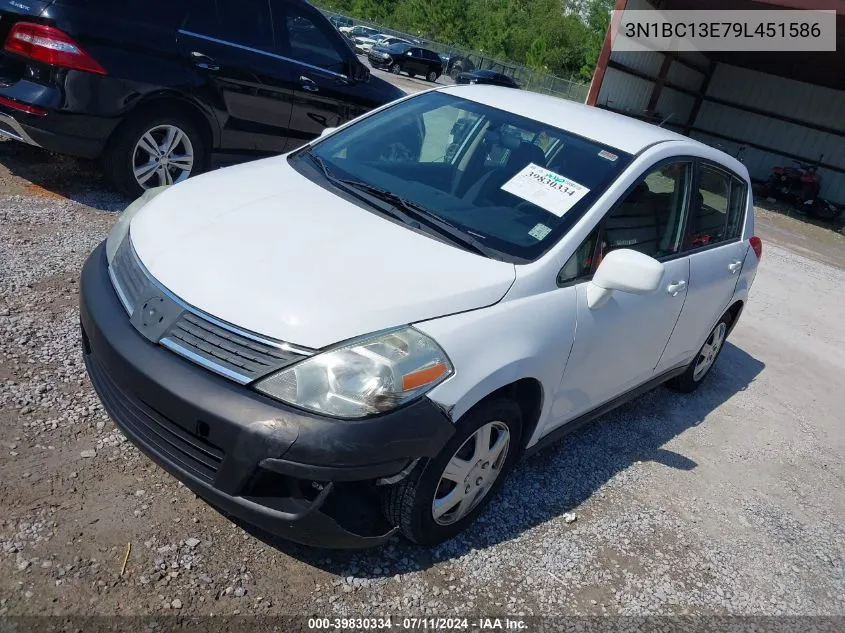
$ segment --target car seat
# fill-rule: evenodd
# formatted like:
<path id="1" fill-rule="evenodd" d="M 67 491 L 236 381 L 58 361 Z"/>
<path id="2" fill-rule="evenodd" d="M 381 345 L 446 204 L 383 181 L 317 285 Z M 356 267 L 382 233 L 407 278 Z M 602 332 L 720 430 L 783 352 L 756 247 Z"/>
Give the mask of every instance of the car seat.
<path id="1" fill-rule="evenodd" d="M 507 206 L 514 204 L 514 199 L 520 200 L 516 197 L 500 188 L 529 164 L 545 165 L 545 154 L 541 148 L 533 143 L 518 140 L 516 146 L 510 149 L 510 154 L 505 165 L 490 170 L 468 189 L 463 199 L 478 207 Z M 506 147 L 510 142 L 504 135 L 501 140 Z"/>

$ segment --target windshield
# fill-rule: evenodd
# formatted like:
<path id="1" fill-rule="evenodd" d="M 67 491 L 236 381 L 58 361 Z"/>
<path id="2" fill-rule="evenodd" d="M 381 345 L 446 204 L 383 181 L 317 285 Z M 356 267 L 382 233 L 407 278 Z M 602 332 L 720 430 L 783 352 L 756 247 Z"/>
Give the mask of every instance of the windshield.
<path id="1" fill-rule="evenodd" d="M 404 101 L 371 116 L 315 144 L 310 151 L 333 178 L 361 183 L 382 190 L 422 211 L 444 220 L 483 246 L 517 263 L 536 259 L 564 235 L 630 162 L 630 155 L 545 124 L 469 100 L 440 92 L 430 92 Z"/>

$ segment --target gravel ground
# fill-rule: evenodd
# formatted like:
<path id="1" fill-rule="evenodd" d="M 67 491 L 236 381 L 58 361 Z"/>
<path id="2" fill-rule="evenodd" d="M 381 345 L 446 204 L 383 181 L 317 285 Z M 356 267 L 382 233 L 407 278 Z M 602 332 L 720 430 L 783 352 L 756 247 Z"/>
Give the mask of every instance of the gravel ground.
<path id="1" fill-rule="evenodd" d="M 134 449 L 106 416 L 85 375 L 79 345 L 76 281 L 84 258 L 107 233 L 125 200 L 107 190 L 93 165 L 0 141 L 0 615 L 59 614 L 415 614 L 621 614 L 845 614 L 845 430 L 842 425 L 845 334 L 841 319 L 845 270 L 832 264 L 842 261 L 844 239 L 820 229 L 771 213 L 760 213 L 760 234 L 787 243 L 800 240 L 802 252 L 768 243 L 749 306 L 706 386 L 686 397 L 659 388 L 518 467 L 494 506 L 462 537 L 429 551 L 396 539 L 380 550 L 355 553 L 322 552 L 254 537 L 226 520 Z M 125 574 L 120 574 L 128 543 L 132 543 Z M 806 256 L 816 241 L 825 253 Z"/>

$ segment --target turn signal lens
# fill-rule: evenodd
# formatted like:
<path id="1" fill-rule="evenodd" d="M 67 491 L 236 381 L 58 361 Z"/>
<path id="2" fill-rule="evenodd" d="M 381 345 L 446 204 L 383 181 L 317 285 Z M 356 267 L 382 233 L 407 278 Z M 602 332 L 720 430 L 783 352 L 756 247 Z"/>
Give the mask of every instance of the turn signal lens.
<path id="1" fill-rule="evenodd" d="M 445 363 L 440 362 L 433 365 L 405 375 L 403 377 L 403 387 L 405 391 L 413 390 L 437 381 L 442 376 L 449 370 Z"/>

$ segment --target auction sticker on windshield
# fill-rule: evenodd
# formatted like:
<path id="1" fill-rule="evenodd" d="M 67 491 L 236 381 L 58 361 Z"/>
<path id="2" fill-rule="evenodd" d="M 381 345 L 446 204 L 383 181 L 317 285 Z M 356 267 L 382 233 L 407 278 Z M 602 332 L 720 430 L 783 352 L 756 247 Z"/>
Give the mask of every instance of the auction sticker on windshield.
<path id="1" fill-rule="evenodd" d="M 572 180 L 533 163 L 529 164 L 502 186 L 501 189 L 536 205 L 557 216 L 561 217 L 589 192 L 588 188 Z"/>

